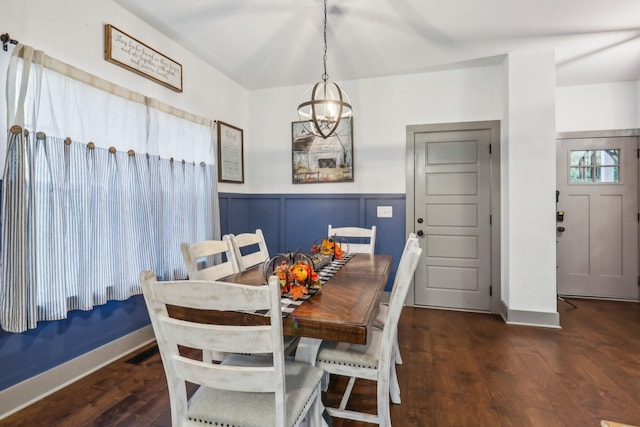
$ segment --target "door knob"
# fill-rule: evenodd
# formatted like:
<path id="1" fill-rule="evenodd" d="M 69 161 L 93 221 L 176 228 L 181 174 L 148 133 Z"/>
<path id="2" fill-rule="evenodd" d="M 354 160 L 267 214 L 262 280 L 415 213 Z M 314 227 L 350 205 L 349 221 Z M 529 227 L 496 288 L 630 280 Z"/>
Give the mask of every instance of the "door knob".
<path id="1" fill-rule="evenodd" d="M 424 234 L 425 233 L 421 230 L 419 230 L 415 233 L 419 236 L 422 237 Z"/>
<path id="2" fill-rule="evenodd" d="M 423 218 L 419 218 L 418 217 L 417 222 L 421 224 L 422 222 L 423 224 Z"/>

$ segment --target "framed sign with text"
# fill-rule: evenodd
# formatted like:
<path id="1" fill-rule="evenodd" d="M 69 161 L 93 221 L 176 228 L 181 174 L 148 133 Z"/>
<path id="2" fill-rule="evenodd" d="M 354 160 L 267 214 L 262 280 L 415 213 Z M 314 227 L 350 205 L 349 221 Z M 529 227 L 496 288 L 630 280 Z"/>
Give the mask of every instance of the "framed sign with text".
<path id="1" fill-rule="evenodd" d="M 244 183 L 243 141 L 243 130 L 234 126 L 219 121 L 217 122 L 218 160 L 218 182 L 240 183 Z"/>
<path id="2" fill-rule="evenodd" d="M 113 63 L 145 77 L 177 92 L 182 92 L 182 65 L 173 60 L 115 27 L 109 24 L 105 24 L 105 45 L 104 58 L 109 62 Z"/>

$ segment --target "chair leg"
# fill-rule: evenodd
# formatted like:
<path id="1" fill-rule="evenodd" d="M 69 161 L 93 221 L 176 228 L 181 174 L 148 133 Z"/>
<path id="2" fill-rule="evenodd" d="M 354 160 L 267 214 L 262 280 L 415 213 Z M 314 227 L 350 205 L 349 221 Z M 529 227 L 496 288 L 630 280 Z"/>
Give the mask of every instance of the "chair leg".
<path id="1" fill-rule="evenodd" d="M 394 343 L 393 344 L 393 349 L 395 356 L 395 363 L 397 364 L 401 364 L 403 363 L 402 358 L 400 353 L 398 335 L 397 327 L 396 327 Z"/>
<path id="2" fill-rule="evenodd" d="M 390 378 L 391 372 L 386 377 L 379 375 L 377 383 L 377 416 L 379 425 L 386 427 L 391 427 L 390 408 L 389 401 L 390 389 L 389 384 Z"/>
<path id="3" fill-rule="evenodd" d="M 396 334 L 396 339 L 394 340 L 393 349 L 393 350 L 395 354 L 395 363 L 397 364 L 401 364 L 403 363 L 402 358 L 400 352 L 398 340 Z"/>
<path id="4" fill-rule="evenodd" d="M 399 383 L 398 382 L 396 369 L 395 364 L 392 364 L 390 370 L 389 392 L 392 403 L 397 404 L 401 403 Z"/>

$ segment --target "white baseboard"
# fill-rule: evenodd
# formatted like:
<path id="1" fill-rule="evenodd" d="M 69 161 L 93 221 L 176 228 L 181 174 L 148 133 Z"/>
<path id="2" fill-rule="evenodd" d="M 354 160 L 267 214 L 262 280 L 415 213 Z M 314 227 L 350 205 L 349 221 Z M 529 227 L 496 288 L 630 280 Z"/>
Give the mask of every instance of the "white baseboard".
<path id="1" fill-rule="evenodd" d="M 527 326 L 542 327 L 560 329 L 559 314 L 558 312 L 541 312 L 510 309 L 503 301 L 501 301 L 500 308 L 500 314 L 507 324 Z"/>
<path id="2" fill-rule="evenodd" d="M 0 420 L 53 393 L 139 348 L 152 342 L 155 338 L 151 325 L 149 325 L 75 358 L 58 366 L 1 391 L 0 392 Z"/>

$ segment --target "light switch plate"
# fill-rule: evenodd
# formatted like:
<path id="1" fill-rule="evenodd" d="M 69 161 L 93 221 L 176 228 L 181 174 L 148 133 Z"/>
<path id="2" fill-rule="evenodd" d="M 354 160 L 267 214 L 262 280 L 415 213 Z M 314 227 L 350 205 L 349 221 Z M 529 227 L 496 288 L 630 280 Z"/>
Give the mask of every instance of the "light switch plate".
<path id="1" fill-rule="evenodd" d="M 377 217 L 382 218 L 390 218 L 394 215 L 393 214 L 392 206 L 377 206 Z"/>

